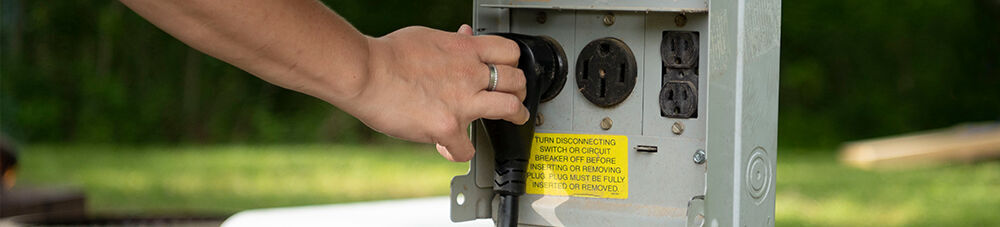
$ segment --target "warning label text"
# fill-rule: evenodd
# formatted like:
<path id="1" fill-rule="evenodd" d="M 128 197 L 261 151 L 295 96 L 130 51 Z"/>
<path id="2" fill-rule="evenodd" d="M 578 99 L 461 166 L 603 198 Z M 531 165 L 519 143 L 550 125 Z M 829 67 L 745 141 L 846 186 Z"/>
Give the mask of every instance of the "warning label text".
<path id="1" fill-rule="evenodd" d="M 579 196 L 586 197 L 627 199 L 628 195 L 628 142 L 626 136 L 540 133 L 536 133 L 533 141 L 527 176 L 527 193 L 532 194 Z"/>

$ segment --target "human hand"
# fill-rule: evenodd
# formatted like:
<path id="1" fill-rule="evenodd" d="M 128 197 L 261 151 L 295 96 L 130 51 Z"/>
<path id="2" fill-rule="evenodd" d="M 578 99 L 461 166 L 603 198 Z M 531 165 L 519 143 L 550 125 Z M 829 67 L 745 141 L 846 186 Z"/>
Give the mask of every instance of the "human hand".
<path id="1" fill-rule="evenodd" d="M 468 124 L 478 118 L 501 119 L 520 124 L 527 122 L 529 113 L 521 103 L 525 95 L 525 77 L 516 66 L 520 51 L 514 41 L 496 36 L 472 36 L 472 28 L 465 24 L 455 34 L 421 27 L 408 27 L 379 38 L 366 37 L 320 1 L 215 0 L 193 1 L 158 1 L 122 0 L 127 6 L 162 29 L 194 48 L 234 65 L 270 83 L 313 96 L 328 102 L 355 116 L 370 127 L 387 135 L 418 142 L 436 143 L 439 153 L 451 161 L 466 161 L 472 158 L 474 150 L 466 131 Z M 490 79 L 487 63 L 495 64 L 498 72 L 496 91 L 485 91 Z"/>
<path id="2" fill-rule="evenodd" d="M 410 141 L 435 143 L 440 154 L 449 160 L 460 162 L 471 160 L 474 150 L 466 130 L 471 122 L 480 118 L 506 120 L 516 124 L 524 124 L 529 118 L 529 111 L 521 104 L 525 97 L 525 78 L 522 71 L 516 67 L 520 52 L 515 42 L 496 36 L 472 36 L 471 26 L 463 25 L 456 34 L 422 27 L 406 27 L 380 38 L 369 38 L 369 76 L 355 97 L 338 106 L 359 119 L 373 129 L 385 134 Z M 494 63 L 499 74 L 495 91 L 487 91 L 490 75 L 487 63 Z"/>

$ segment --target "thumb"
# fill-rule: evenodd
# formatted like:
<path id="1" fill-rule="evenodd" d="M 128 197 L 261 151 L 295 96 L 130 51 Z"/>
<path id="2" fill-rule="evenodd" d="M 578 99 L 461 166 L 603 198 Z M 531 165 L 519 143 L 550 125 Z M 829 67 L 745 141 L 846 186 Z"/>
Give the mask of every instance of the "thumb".
<path id="1" fill-rule="evenodd" d="M 472 145 L 466 131 L 463 129 L 450 133 L 450 135 L 437 140 L 436 147 L 437 151 L 445 158 L 454 162 L 463 162 L 471 160 L 475 152 L 474 146 Z"/>

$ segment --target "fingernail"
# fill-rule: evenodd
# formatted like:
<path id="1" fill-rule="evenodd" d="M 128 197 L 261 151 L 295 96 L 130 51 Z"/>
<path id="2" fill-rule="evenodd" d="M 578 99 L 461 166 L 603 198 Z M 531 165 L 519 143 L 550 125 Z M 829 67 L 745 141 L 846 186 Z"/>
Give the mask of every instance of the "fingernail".
<path id="1" fill-rule="evenodd" d="M 458 28 L 457 32 L 463 32 L 461 31 L 465 30 L 471 31 L 471 26 L 467 24 L 463 24 Z"/>

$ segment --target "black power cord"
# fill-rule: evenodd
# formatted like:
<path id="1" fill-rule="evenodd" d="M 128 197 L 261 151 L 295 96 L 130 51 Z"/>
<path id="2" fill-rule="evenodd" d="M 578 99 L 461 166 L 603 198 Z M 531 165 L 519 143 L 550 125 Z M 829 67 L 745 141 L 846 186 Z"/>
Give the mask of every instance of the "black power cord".
<path id="1" fill-rule="evenodd" d="M 498 227 L 513 227 L 517 226 L 518 220 L 518 196 L 514 195 L 501 195 L 500 198 L 498 216 L 499 216 L 497 224 Z"/>
<path id="2" fill-rule="evenodd" d="M 526 80 L 526 97 L 523 104 L 528 108 L 531 117 L 524 125 L 516 125 L 506 121 L 498 120 L 482 120 L 495 154 L 495 161 L 494 192 L 500 196 L 497 226 L 508 227 L 518 225 L 518 196 L 525 194 L 525 178 L 534 130 L 538 105 L 543 98 L 548 99 L 560 91 L 565 80 L 567 70 L 565 54 L 559 44 L 550 38 L 509 33 L 495 34 L 513 40 L 518 44 L 521 54 L 518 66 L 524 73 Z"/>

